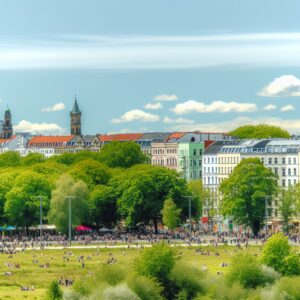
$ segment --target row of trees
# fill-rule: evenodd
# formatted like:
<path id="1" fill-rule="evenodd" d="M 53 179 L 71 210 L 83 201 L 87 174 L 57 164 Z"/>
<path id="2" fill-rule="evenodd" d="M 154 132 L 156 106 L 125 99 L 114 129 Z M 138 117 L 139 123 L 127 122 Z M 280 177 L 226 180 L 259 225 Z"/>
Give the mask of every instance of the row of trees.
<path id="1" fill-rule="evenodd" d="M 1 223 L 14 225 L 28 229 L 31 226 L 39 223 L 39 214 L 40 198 L 42 196 L 44 221 L 56 225 L 60 232 L 66 232 L 68 221 L 68 197 L 72 195 L 72 215 L 73 225 L 84 224 L 95 227 L 116 225 L 120 220 L 124 220 L 128 228 L 135 228 L 142 225 L 153 224 L 156 229 L 164 214 L 164 220 L 171 228 L 175 227 L 188 216 L 188 202 L 186 197 L 191 194 L 186 182 L 174 171 L 148 164 L 148 158 L 143 155 L 136 143 L 125 143 L 113 143 L 105 145 L 100 153 L 82 152 L 75 154 L 64 154 L 46 159 L 41 154 L 31 154 L 22 159 L 16 152 L 8 152 L 0 155 L 0 215 Z M 201 205 L 198 197 L 194 197 L 192 203 L 192 215 L 197 218 L 201 212 Z M 175 213 L 175 217 L 167 212 L 168 204 Z"/>

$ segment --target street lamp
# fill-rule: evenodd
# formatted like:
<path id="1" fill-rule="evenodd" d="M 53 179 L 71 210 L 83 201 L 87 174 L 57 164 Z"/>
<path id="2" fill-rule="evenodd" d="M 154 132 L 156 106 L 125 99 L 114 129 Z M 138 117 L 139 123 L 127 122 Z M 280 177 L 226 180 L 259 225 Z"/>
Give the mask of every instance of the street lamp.
<path id="1" fill-rule="evenodd" d="M 183 196 L 184 198 L 188 198 L 189 202 L 189 231 L 191 234 L 191 201 L 193 197 L 194 196 Z"/>
<path id="2" fill-rule="evenodd" d="M 42 200 L 46 197 L 42 196 L 37 196 L 37 197 L 40 201 L 40 248 L 41 250 L 43 246 L 42 243 L 42 227 L 43 223 L 42 222 L 42 208 L 43 210 L 42 204 Z"/>
<path id="3" fill-rule="evenodd" d="M 68 199 L 69 213 L 69 245 L 71 245 L 72 229 L 72 222 L 71 217 L 72 219 L 71 215 L 72 213 L 71 200 L 77 197 L 75 196 L 65 196 L 65 199 Z"/>

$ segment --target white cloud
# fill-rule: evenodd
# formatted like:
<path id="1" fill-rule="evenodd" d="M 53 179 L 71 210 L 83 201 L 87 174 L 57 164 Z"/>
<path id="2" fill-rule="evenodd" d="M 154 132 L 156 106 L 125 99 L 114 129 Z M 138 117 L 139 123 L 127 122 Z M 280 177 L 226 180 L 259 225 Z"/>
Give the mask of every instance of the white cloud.
<path id="1" fill-rule="evenodd" d="M 162 108 L 163 107 L 161 103 L 159 102 L 157 103 L 148 103 L 143 107 L 146 109 L 153 110 L 157 110 Z"/>
<path id="2" fill-rule="evenodd" d="M 178 99 L 178 97 L 174 94 L 160 94 L 162 95 L 158 95 L 154 97 L 153 98 L 154 101 L 177 101 Z"/>
<path id="3" fill-rule="evenodd" d="M 277 107 L 277 106 L 273 104 L 269 104 L 267 105 L 262 109 L 266 111 L 271 111 L 276 109 Z"/>
<path id="4" fill-rule="evenodd" d="M 274 79 L 272 82 L 262 89 L 259 93 L 260 96 L 271 97 L 291 97 L 300 96 L 300 80 L 296 77 L 292 75 L 284 75 Z"/>
<path id="5" fill-rule="evenodd" d="M 281 127 L 287 130 L 291 133 L 295 133 L 300 134 L 300 119 L 291 119 L 271 118 L 265 117 L 259 118 L 239 117 L 232 120 L 219 122 L 203 123 L 187 124 L 181 125 L 183 124 L 171 126 L 166 130 L 173 131 L 195 131 L 195 130 L 199 131 L 222 132 L 228 132 L 240 126 L 250 124 L 254 125 L 261 124 L 267 124 Z"/>
<path id="6" fill-rule="evenodd" d="M 65 104 L 61 102 L 61 103 L 54 104 L 53 106 L 49 107 L 42 108 L 42 111 L 45 112 L 55 112 L 60 111 L 65 109 Z"/>
<path id="7" fill-rule="evenodd" d="M 257 110 L 257 108 L 256 104 L 252 103 L 241 103 L 233 102 L 215 101 L 210 104 L 206 104 L 202 102 L 198 102 L 194 100 L 189 100 L 189 101 L 182 103 L 176 105 L 172 110 L 174 113 L 179 115 L 184 114 L 193 113 L 197 112 L 201 113 L 222 112 L 222 113 L 231 112 L 253 112 Z"/>
<path id="8" fill-rule="evenodd" d="M 46 134 L 52 134 L 52 135 L 56 134 L 58 135 L 65 134 L 66 130 L 54 123 L 31 123 L 30 121 L 22 120 L 18 124 L 14 126 L 14 131 L 17 132 L 28 132 L 34 134 L 38 134 L 36 133 L 48 135 Z"/>
<path id="9" fill-rule="evenodd" d="M 183 118 L 170 119 L 172 118 L 166 116 L 163 120 L 164 123 L 169 124 L 191 124 L 196 123 L 192 120 Z"/>
<path id="10" fill-rule="evenodd" d="M 281 109 L 282 112 L 287 112 L 295 110 L 295 107 L 292 105 L 285 105 L 287 106 L 283 106 Z"/>
<path id="11" fill-rule="evenodd" d="M 116 124 L 121 123 L 135 121 L 154 122 L 161 120 L 159 119 L 161 118 L 157 115 L 152 114 L 142 111 L 143 110 L 134 109 L 123 114 L 120 118 L 116 118 L 112 120 L 112 123 Z"/>
<path id="12" fill-rule="evenodd" d="M 268 33 L 224 34 L 189 36 L 101 36 L 71 36 L 63 37 L 59 36 L 51 40 L 11 39 L 2 39 L 0 43 L 0 70 L 15 69 L 167 69 L 190 68 L 203 68 L 221 66 L 266 67 L 300 67 L 300 32 Z"/>

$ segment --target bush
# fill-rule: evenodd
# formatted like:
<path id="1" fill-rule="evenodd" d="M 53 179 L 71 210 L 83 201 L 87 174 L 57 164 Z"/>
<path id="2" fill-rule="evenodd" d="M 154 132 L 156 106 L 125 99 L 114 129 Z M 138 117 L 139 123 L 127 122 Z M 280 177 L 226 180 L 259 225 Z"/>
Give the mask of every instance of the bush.
<path id="1" fill-rule="evenodd" d="M 130 290 L 128 286 L 124 284 L 114 287 L 110 287 L 103 291 L 103 299 L 108 300 L 142 300 L 131 290 Z"/>
<path id="2" fill-rule="evenodd" d="M 103 282 L 108 284 L 109 285 L 114 286 L 120 283 L 125 280 L 126 274 L 126 270 L 123 268 L 119 266 L 115 265 L 111 265 L 103 264 L 100 269 L 100 271 L 98 271 L 96 275 L 98 283 L 99 282 Z"/>
<path id="3" fill-rule="evenodd" d="M 140 256 L 136 261 L 135 268 L 138 273 L 147 277 L 153 278 L 160 282 L 164 282 L 168 281 L 168 278 L 175 263 L 174 251 L 170 247 L 163 243 L 154 244 L 152 248 L 148 248 L 143 250 L 143 252 Z"/>
<path id="4" fill-rule="evenodd" d="M 172 270 L 170 277 L 171 281 L 178 287 L 181 292 L 178 294 L 180 294 L 183 290 L 187 295 L 188 299 L 195 297 L 198 293 L 203 293 L 205 289 L 203 282 L 200 280 L 204 277 L 204 273 L 196 267 L 188 265 L 182 262 L 177 262 L 175 266 Z M 179 299 L 179 295 L 178 296 Z"/>
<path id="5" fill-rule="evenodd" d="M 288 243 L 288 239 L 281 233 L 277 233 L 268 239 L 263 249 L 262 256 L 262 262 L 266 265 L 273 268 L 277 271 L 283 274 L 285 273 L 286 265 L 285 259 L 290 255 L 291 249 L 290 245 Z"/>
<path id="6" fill-rule="evenodd" d="M 278 282 L 277 286 L 279 291 L 284 294 L 284 299 L 300 300 L 300 277 L 284 277 Z"/>
<path id="7" fill-rule="evenodd" d="M 63 294 L 61 289 L 57 281 L 53 281 L 50 285 L 47 295 L 49 300 L 58 300 L 62 299 Z"/>
<path id="8" fill-rule="evenodd" d="M 292 253 L 284 259 L 284 263 L 285 265 L 284 274 L 287 275 L 300 275 L 300 262 L 299 255 L 293 252 L 294 253 Z"/>
<path id="9" fill-rule="evenodd" d="M 158 283 L 151 279 L 143 276 L 134 275 L 136 276 L 132 277 L 127 281 L 129 286 L 134 293 L 142 300 L 163 300 L 163 297 L 161 296 L 162 292 L 162 288 Z"/>
<path id="10" fill-rule="evenodd" d="M 242 254 L 242 253 L 235 256 L 232 260 L 231 266 L 227 275 L 227 278 L 230 283 L 238 282 L 242 287 L 247 288 L 254 288 L 264 285 L 270 281 L 268 280 L 274 281 L 269 278 L 264 274 L 263 269 L 261 265 L 256 258 L 248 254 Z"/>

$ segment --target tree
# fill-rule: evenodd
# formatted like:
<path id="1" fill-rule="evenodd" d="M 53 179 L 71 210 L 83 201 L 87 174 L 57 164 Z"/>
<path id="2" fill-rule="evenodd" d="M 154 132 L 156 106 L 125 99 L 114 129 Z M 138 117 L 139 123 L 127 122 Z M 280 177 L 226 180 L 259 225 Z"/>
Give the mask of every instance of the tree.
<path id="1" fill-rule="evenodd" d="M 9 219 L 12 224 L 19 226 L 24 226 L 28 233 L 28 227 L 39 223 L 40 209 L 40 200 L 36 197 L 40 196 L 44 196 L 43 203 L 43 208 L 45 215 L 49 208 L 49 200 L 51 192 L 50 185 L 48 181 L 44 176 L 32 171 L 25 171 L 18 176 L 15 180 L 12 189 L 7 193 L 6 197 L 7 199 L 4 208 L 5 212 Z"/>
<path id="2" fill-rule="evenodd" d="M 235 136 L 241 139 L 258 138 L 290 138 L 290 134 L 285 130 L 279 127 L 263 124 L 259 124 L 261 125 L 246 125 L 239 127 L 234 130 L 230 132 L 230 135 Z"/>
<path id="3" fill-rule="evenodd" d="M 88 199 L 89 191 L 87 185 L 82 181 L 76 181 L 69 176 L 70 175 L 62 174 L 56 183 L 56 188 L 53 190 L 50 205 L 50 210 L 48 216 L 50 222 L 56 225 L 57 229 L 61 232 L 66 233 L 68 229 L 68 223 L 69 209 L 68 196 L 75 197 L 71 200 L 71 204 L 72 208 L 71 211 L 72 227 L 80 224 L 86 219 L 88 212 Z"/>
<path id="4" fill-rule="evenodd" d="M 117 211 L 117 197 L 115 192 L 113 188 L 108 186 L 102 185 L 97 185 L 91 193 L 89 198 L 89 202 L 91 219 L 97 226 L 103 225 L 109 227 L 113 226 L 119 219 Z"/>
<path id="5" fill-rule="evenodd" d="M 0 155 L 0 168 L 11 167 L 15 167 L 20 166 L 21 162 L 21 157 L 19 153 L 15 151 L 9 151 Z"/>
<path id="6" fill-rule="evenodd" d="M 178 208 L 182 209 L 180 217 L 183 219 L 188 215 L 188 202 L 184 196 L 188 194 L 186 183 L 179 175 L 177 172 L 165 168 L 148 165 L 143 165 L 135 166 L 115 177 L 110 182 L 110 186 L 113 187 L 117 194 L 118 198 L 118 211 L 125 220 L 127 225 L 130 227 L 135 227 L 142 224 L 154 224 L 156 232 L 158 223 L 161 217 L 161 211 L 166 199 L 171 198 L 178 207 Z M 192 214 L 195 215 L 198 208 L 192 205 Z"/>
<path id="7" fill-rule="evenodd" d="M 83 160 L 73 165 L 69 172 L 75 179 L 80 179 L 86 183 L 91 188 L 92 188 L 97 185 L 102 184 L 107 184 L 111 176 L 108 167 L 101 163 L 97 161 L 90 159 L 86 159 L 88 160 Z"/>
<path id="8" fill-rule="evenodd" d="M 239 253 L 232 259 L 230 268 L 227 274 L 227 278 L 231 284 L 237 282 L 241 284 L 245 288 L 256 288 L 257 286 L 264 285 L 267 283 L 272 283 L 276 278 L 271 278 L 265 275 L 262 267 L 258 260 L 253 256 L 249 254 L 245 253 Z"/>
<path id="9" fill-rule="evenodd" d="M 292 216 L 295 215 L 296 211 L 297 195 L 297 191 L 295 187 L 291 186 L 286 190 L 282 189 L 281 194 L 281 198 L 279 202 L 279 210 L 281 214 L 283 221 L 283 227 L 286 233 L 288 233 L 289 229 L 289 222 Z"/>
<path id="10" fill-rule="evenodd" d="M 21 162 L 23 166 L 31 166 L 36 164 L 41 163 L 45 161 L 45 156 L 39 153 L 29 153 L 29 154 L 21 159 Z"/>
<path id="11" fill-rule="evenodd" d="M 63 299 L 63 293 L 57 281 L 56 280 L 52 282 L 51 282 L 47 295 L 48 296 L 47 299 L 50 300 L 58 300 Z"/>
<path id="12" fill-rule="evenodd" d="M 166 199 L 164 203 L 164 206 L 162 212 L 163 224 L 169 228 L 169 229 L 173 230 L 178 226 L 180 219 L 180 217 L 181 209 L 178 209 L 175 203 L 174 203 L 172 199 Z"/>
<path id="13" fill-rule="evenodd" d="M 172 269 L 175 263 L 175 254 L 174 250 L 170 248 L 170 247 L 163 243 L 157 243 L 150 248 L 144 249 L 142 253 L 136 262 L 135 267 L 137 273 L 144 276 L 157 280 L 158 282 L 165 283 L 168 279 Z"/>
<path id="14" fill-rule="evenodd" d="M 110 142 L 112 143 L 105 144 L 101 150 L 100 155 L 100 161 L 104 163 L 108 166 L 113 168 L 117 167 L 128 168 L 134 165 L 143 163 L 148 162 L 148 157 L 142 153 L 139 145 L 133 142 Z"/>
<path id="15" fill-rule="evenodd" d="M 220 190 L 222 194 L 222 198 L 221 209 L 224 216 L 232 216 L 234 221 L 238 224 L 242 225 L 244 224 L 250 226 L 254 234 L 256 235 L 263 225 L 265 214 L 265 203 L 266 199 L 271 199 L 275 193 L 277 188 L 276 176 L 268 169 L 263 166 L 259 159 L 255 158 L 243 159 L 237 167 L 233 171 L 228 178 L 221 183 Z"/>

